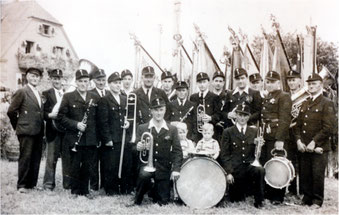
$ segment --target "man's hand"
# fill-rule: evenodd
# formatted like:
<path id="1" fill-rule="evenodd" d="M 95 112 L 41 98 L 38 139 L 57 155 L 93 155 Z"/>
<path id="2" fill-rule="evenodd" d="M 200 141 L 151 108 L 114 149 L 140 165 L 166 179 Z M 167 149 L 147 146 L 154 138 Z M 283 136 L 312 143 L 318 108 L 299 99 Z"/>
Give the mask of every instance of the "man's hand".
<path id="1" fill-rule="evenodd" d="M 210 122 L 212 119 L 212 117 L 207 114 L 204 114 L 203 118 L 202 116 L 202 121 L 205 122 Z"/>
<path id="2" fill-rule="evenodd" d="M 56 119 L 58 114 L 58 112 L 52 112 L 48 114 L 48 117 L 52 119 Z"/>
<path id="3" fill-rule="evenodd" d="M 121 127 L 124 129 L 128 129 L 130 125 L 129 121 L 127 120 L 125 120 L 125 122 L 123 126 Z"/>
<path id="4" fill-rule="evenodd" d="M 112 147 L 113 147 L 113 141 L 110 141 L 106 143 L 105 146 Z"/>
<path id="5" fill-rule="evenodd" d="M 86 124 L 82 122 L 78 122 L 77 125 L 77 129 L 81 131 L 82 132 L 84 132 L 86 129 Z"/>
<path id="6" fill-rule="evenodd" d="M 228 114 L 228 118 L 231 119 L 236 119 L 236 113 L 232 111 L 233 112 L 229 112 Z"/>
<path id="7" fill-rule="evenodd" d="M 178 180 L 180 176 L 180 173 L 176 171 L 173 171 L 171 174 L 171 175 L 170 179 L 176 181 L 174 180 Z"/>
<path id="8" fill-rule="evenodd" d="M 283 141 L 276 141 L 275 144 L 275 149 L 278 150 L 283 150 L 284 148 L 283 149 L 284 143 Z"/>
<path id="9" fill-rule="evenodd" d="M 313 152 L 315 147 L 315 143 L 313 139 L 307 146 L 306 149 L 307 152 Z"/>
<path id="10" fill-rule="evenodd" d="M 136 147 L 137 151 L 141 151 L 145 150 L 145 144 L 143 144 L 143 143 L 139 141 L 140 142 L 138 142 Z"/>
<path id="11" fill-rule="evenodd" d="M 323 154 L 323 149 L 320 147 L 316 147 L 314 150 L 315 153 L 319 154 Z"/>
<path id="12" fill-rule="evenodd" d="M 299 138 L 297 141 L 297 145 L 298 151 L 302 152 L 303 154 L 306 150 L 306 145 L 304 143 L 303 144 Z"/>
<path id="13" fill-rule="evenodd" d="M 232 184 L 234 183 L 234 178 L 232 174 L 228 174 L 226 177 L 227 183 Z"/>

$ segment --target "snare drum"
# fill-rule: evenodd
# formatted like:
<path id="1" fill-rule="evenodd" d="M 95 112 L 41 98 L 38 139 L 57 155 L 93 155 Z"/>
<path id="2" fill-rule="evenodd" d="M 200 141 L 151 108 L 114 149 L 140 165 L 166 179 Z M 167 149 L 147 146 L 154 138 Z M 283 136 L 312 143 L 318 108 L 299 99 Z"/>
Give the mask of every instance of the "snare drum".
<path id="1" fill-rule="evenodd" d="M 226 183 L 226 175 L 224 169 L 214 160 L 210 158 L 204 157 L 196 157 L 190 159 L 183 164 L 181 168 L 180 174 L 180 178 L 177 180 L 176 185 L 177 192 L 182 201 L 188 206 L 194 208 L 199 209 L 203 209 L 212 207 L 219 203 L 223 197 L 225 193 L 227 184 Z"/>
<path id="2" fill-rule="evenodd" d="M 294 179 L 295 175 L 295 170 L 291 162 L 286 158 L 287 154 L 286 150 L 284 150 L 284 156 L 278 156 L 277 155 L 272 153 L 276 150 L 274 148 L 270 153 L 274 156 L 270 160 L 266 162 L 264 166 L 265 170 L 265 179 L 266 183 L 272 187 L 277 189 L 281 189 L 289 185 L 292 180 Z"/>

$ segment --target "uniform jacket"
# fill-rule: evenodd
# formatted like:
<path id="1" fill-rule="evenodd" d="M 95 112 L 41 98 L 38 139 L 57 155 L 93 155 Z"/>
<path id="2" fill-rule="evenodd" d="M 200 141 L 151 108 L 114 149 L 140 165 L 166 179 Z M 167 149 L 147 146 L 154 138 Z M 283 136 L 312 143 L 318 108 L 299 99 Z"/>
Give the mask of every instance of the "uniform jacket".
<path id="1" fill-rule="evenodd" d="M 93 89 L 88 92 L 90 92 L 94 94 L 99 97 L 101 97 L 97 90 L 96 89 L 96 88 Z M 109 91 L 105 89 L 104 88 L 105 94 L 106 95 L 110 93 L 110 91 Z"/>
<path id="2" fill-rule="evenodd" d="M 178 134 L 177 128 L 167 123 L 168 130 L 162 128 L 158 134 L 154 128 L 149 129 L 149 123 L 139 125 L 137 129 L 136 142 L 139 142 L 143 133 L 146 132 L 150 132 L 150 129 L 154 139 L 153 152 L 153 162 L 156 169 L 155 174 L 156 179 L 169 179 L 172 171 L 179 171 L 182 164 L 183 155 Z M 147 161 L 148 153 L 144 157 L 143 155 L 143 159 Z"/>
<path id="3" fill-rule="evenodd" d="M 268 94 L 264 99 L 263 98 L 261 115 L 262 121 L 266 123 L 266 127 L 264 135 L 264 139 L 268 140 L 277 141 L 285 141 L 289 139 L 289 127 L 291 123 L 291 116 L 292 102 L 289 94 L 281 91 L 280 89 Z"/>
<path id="4" fill-rule="evenodd" d="M 243 104 L 244 101 L 250 108 L 251 115 L 248 123 L 251 125 L 251 124 L 255 124 L 260 118 L 261 106 L 262 99 L 260 95 L 260 92 L 249 88 L 248 91 L 248 95 L 245 91 L 240 95 L 238 92 L 234 94 L 234 90 L 228 91 L 226 94 L 225 105 L 223 106 L 222 113 L 222 117 L 225 123 L 225 127 L 229 127 L 233 125 L 232 121 L 228 118 L 228 113 L 233 111 L 236 106 L 239 105 Z"/>
<path id="5" fill-rule="evenodd" d="M 220 110 L 220 104 L 218 99 L 219 97 L 215 94 L 210 91 L 208 91 L 208 92 L 204 98 L 205 102 L 205 108 L 206 114 L 210 115 L 212 118 L 211 123 L 215 125 L 220 119 L 220 113 L 219 108 Z M 201 98 L 199 97 L 199 93 L 195 93 L 191 95 L 190 100 L 191 101 L 195 103 L 197 107 L 199 104 L 203 104 L 203 102 Z"/>
<path id="6" fill-rule="evenodd" d="M 8 109 L 7 114 L 9 118 L 13 128 L 16 132 L 17 135 L 35 135 L 39 134 L 44 131 L 43 110 L 43 103 L 41 100 L 41 107 L 40 107 L 37 99 L 33 92 L 29 86 L 26 86 L 16 91 L 12 97 L 12 101 Z"/>
<path id="7" fill-rule="evenodd" d="M 78 135 L 79 131 L 77 128 L 77 123 L 82 121 L 84 117 L 86 111 L 89 105 L 90 100 L 93 99 L 92 105 L 90 106 L 89 111 L 87 122 L 87 126 L 85 131 L 82 135 L 79 145 L 82 146 L 97 146 L 97 125 L 96 121 L 97 115 L 97 103 L 99 98 L 94 94 L 87 91 L 86 100 L 85 102 L 76 89 L 75 91 L 68 93 L 64 94 L 60 107 L 58 115 L 58 119 L 62 125 L 67 129 L 64 137 L 64 141 L 68 143 L 70 147 L 73 147 L 75 142 L 78 140 Z"/>
<path id="8" fill-rule="evenodd" d="M 310 98 L 303 103 L 297 119 L 297 124 L 295 127 L 295 132 L 296 140 L 300 139 L 303 143 L 307 145 L 313 140 L 315 141 L 316 145 L 315 147 L 322 147 L 324 151 L 330 150 L 329 139 L 330 135 L 332 134 L 336 123 L 335 119 L 334 104 L 327 98 L 320 94 L 313 102 Z"/>
<path id="9" fill-rule="evenodd" d="M 177 99 L 176 99 L 169 104 L 170 108 L 169 121 L 173 122 L 174 121 L 181 121 L 187 114 L 187 117 L 182 121 L 187 124 L 188 134 L 187 136 L 190 140 L 193 133 L 193 128 L 196 128 L 196 107 L 195 103 L 192 102 L 187 99 L 184 105 L 179 105 L 179 103 Z M 188 111 L 192 108 L 194 108 L 190 111 Z"/>
<path id="10" fill-rule="evenodd" d="M 113 143 L 120 143 L 122 140 L 122 135 L 123 131 L 122 127 L 124 124 L 124 120 L 126 112 L 126 104 L 127 100 L 126 96 L 122 95 L 119 96 L 120 100 L 120 105 L 116 100 L 110 92 L 100 99 L 98 103 L 98 126 L 100 137 L 101 142 L 105 144 L 110 141 L 113 141 Z M 127 143 L 127 137 L 126 140 Z"/>
<path id="11" fill-rule="evenodd" d="M 165 92 L 161 89 L 154 87 L 152 88 L 150 100 L 149 102 L 148 97 L 145 93 L 142 87 L 134 91 L 137 97 L 137 113 L 136 117 L 137 121 L 137 124 L 141 124 L 146 123 L 152 118 L 150 108 L 150 102 L 154 99 L 158 97 L 159 97 L 163 98 L 166 103 L 167 111 L 166 109 L 165 119 L 168 119 L 168 116 L 170 112 L 168 104 L 169 104 L 169 101 Z"/>
<path id="12" fill-rule="evenodd" d="M 53 141 L 56 136 L 59 132 L 55 129 L 52 123 L 52 119 L 48 117 L 48 113 L 49 115 L 52 111 L 57 101 L 54 88 L 49 88 L 51 89 L 42 92 L 45 102 L 44 105 L 44 118 L 46 122 L 46 130 L 45 132 L 47 141 L 49 142 Z"/>
<path id="13" fill-rule="evenodd" d="M 241 175 L 243 169 L 253 162 L 255 158 L 254 154 L 255 150 L 254 138 L 256 138 L 257 133 L 257 129 L 247 126 L 245 134 L 242 134 L 235 125 L 224 130 L 222 137 L 220 158 L 222 165 L 225 170 L 227 174 L 232 174 L 233 176 L 237 176 Z"/>

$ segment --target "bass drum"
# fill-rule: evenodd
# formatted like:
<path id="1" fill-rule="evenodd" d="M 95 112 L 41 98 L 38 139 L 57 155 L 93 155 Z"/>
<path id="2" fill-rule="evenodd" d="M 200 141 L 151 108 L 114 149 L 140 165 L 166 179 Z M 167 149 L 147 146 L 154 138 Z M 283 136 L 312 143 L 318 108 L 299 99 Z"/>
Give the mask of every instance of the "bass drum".
<path id="1" fill-rule="evenodd" d="M 224 170 L 217 162 L 212 159 L 205 157 L 196 157 L 190 159 L 183 164 L 181 168 L 180 174 L 180 178 L 177 180 L 176 185 L 177 192 L 182 201 L 188 206 L 193 208 L 200 209 L 204 209 L 212 207 L 216 205 L 223 198 L 226 191 L 227 184 L 226 183 L 226 175 Z"/>
<path id="2" fill-rule="evenodd" d="M 295 170 L 293 164 L 286 158 L 287 154 L 286 150 L 284 150 L 285 155 L 283 156 L 276 156 L 276 154 L 273 154 L 274 148 L 270 153 L 274 156 L 270 160 L 266 162 L 264 166 L 265 170 L 265 179 L 266 183 L 272 187 L 277 189 L 281 189 L 289 185 L 292 180 L 294 179 L 295 175 Z"/>

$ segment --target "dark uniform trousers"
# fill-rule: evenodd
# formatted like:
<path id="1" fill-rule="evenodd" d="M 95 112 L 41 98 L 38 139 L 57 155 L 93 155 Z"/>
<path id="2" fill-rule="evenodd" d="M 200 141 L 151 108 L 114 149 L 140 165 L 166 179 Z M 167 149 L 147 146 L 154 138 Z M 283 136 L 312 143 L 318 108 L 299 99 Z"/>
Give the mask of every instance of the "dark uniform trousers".
<path id="1" fill-rule="evenodd" d="M 64 147 L 62 142 L 64 134 L 55 129 L 52 123 L 52 121 L 48 116 L 52 111 L 57 102 L 56 94 L 54 88 L 52 88 L 41 93 L 45 99 L 44 108 L 44 118 L 46 122 L 46 127 L 45 134 L 46 136 L 47 154 L 45 172 L 43 183 L 43 188 L 54 189 L 55 187 L 55 175 L 57 162 L 59 157 L 61 157 L 62 163 L 63 187 L 66 189 L 70 189 L 71 184 L 70 179 L 70 174 L 69 170 L 70 166 L 70 156 L 68 151 L 69 149 L 67 146 L 67 150 L 63 150 Z"/>
<path id="2" fill-rule="evenodd" d="M 314 152 L 310 153 L 308 152 L 300 153 L 300 185 L 304 195 L 303 202 L 308 205 L 316 204 L 321 206 L 324 198 L 324 179 L 328 156 L 328 153 L 331 149 L 329 141 L 329 137 L 333 134 L 333 129 L 337 127 L 337 124 L 334 110 L 334 104 L 322 95 L 320 95 L 313 101 L 310 99 L 303 103 L 297 120 L 297 124 L 295 127 L 296 140 L 300 139 L 307 146 L 313 139 L 315 143 L 315 148 L 320 147 L 323 149 L 323 154 L 317 154 Z"/>
<path id="3" fill-rule="evenodd" d="M 118 177 L 118 173 L 120 160 L 123 131 L 123 127 L 125 119 L 127 99 L 125 95 L 119 95 L 119 101 L 110 93 L 100 99 L 98 106 L 98 124 L 100 139 L 103 145 L 101 147 L 101 165 L 105 173 L 103 180 L 103 186 L 107 195 L 120 194 L 118 193 L 125 194 L 130 193 L 132 189 L 131 164 L 132 160 L 131 145 L 129 144 L 131 127 L 125 131 L 125 142 L 122 167 L 122 174 L 120 180 Z M 108 147 L 104 145 L 112 140 L 113 143 L 113 147 Z"/>
<path id="4" fill-rule="evenodd" d="M 295 169 L 295 172 L 296 176 L 299 175 L 299 166 L 300 168 L 299 159 L 299 155 L 295 138 L 294 133 L 292 128 L 290 128 L 289 131 L 289 135 L 290 139 L 288 140 L 286 148 L 288 161 L 289 160 L 290 160 Z M 296 195 L 297 193 L 297 177 L 295 177 L 290 183 L 289 187 L 288 185 L 288 190 L 291 194 Z M 299 188 L 299 193 L 302 194 L 302 191 L 301 193 Z"/>
<path id="5" fill-rule="evenodd" d="M 95 169 L 95 155 L 97 148 L 97 130 L 96 126 L 97 110 L 97 102 L 99 98 L 94 94 L 87 91 L 86 100 L 83 99 L 77 90 L 64 94 L 60 107 L 57 119 L 60 120 L 61 125 L 65 127 L 66 130 L 63 141 L 68 148 L 70 155 L 70 160 L 71 166 L 70 170 L 71 182 L 71 194 L 85 195 L 89 192 L 88 188 L 90 175 Z M 79 136 L 80 132 L 77 128 L 77 124 L 83 120 L 86 113 L 87 115 L 87 119 L 86 130 L 82 134 L 79 141 Z M 75 146 L 77 152 L 71 151 Z M 92 99 L 91 107 L 88 105 Z M 74 144 L 78 143 L 78 145 Z"/>
<path id="6" fill-rule="evenodd" d="M 18 177 L 17 188 L 34 188 L 37 184 L 39 170 L 42 152 L 42 146 L 44 126 L 43 115 L 43 105 L 41 100 L 40 102 L 41 106 L 40 108 L 39 103 L 31 88 L 28 86 L 18 90 L 13 94 L 11 103 L 7 113 L 13 128 L 16 132 L 20 145 L 20 152 L 18 164 Z"/>
<path id="7" fill-rule="evenodd" d="M 285 150 L 288 146 L 289 136 L 289 128 L 291 121 L 291 114 L 292 102 L 289 94 L 285 93 L 280 90 L 277 90 L 270 93 L 263 99 L 262 106 L 261 116 L 262 122 L 264 122 L 266 127 L 264 135 L 265 143 L 262 149 L 261 159 L 261 163 L 264 164 L 274 156 L 270 153 L 274 147 L 276 141 L 283 141 Z M 265 195 L 267 199 L 274 201 L 283 202 L 286 190 L 286 188 L 280 189 L 276 189 L 266 184 L 265 191 Z M 281 156 L 283 152 L 276 151 L 278 155 Z"/>
<path id="8" fill-rule="evenodd" d="M 153 198 L 153 201 L 161 205 L 167 204 L 170 198 L 170 176 L 172 171 L 180 172 L 180 167 L 182 163 L 183 156 L 177 129 L 173 126 L 167 123 L 168 130 L 161 128 L 158 134 L 154 128 L 149 128 L 149 123 L 138 125 L 136 142 L 139 142 L 142 134 L 147 131 L 152 133 L 153 139 L 153 162 L 156 169 L 155 173 L 151 173 L 144 171 L 145 164 L 140 163 L 136 189 L 135 204 L 140 205 L 143 199 L 144 194 L 148 191 L 150 191 L 149 195 Z M 142 156 L 142 160 L 147 160 L 148 156 L 146 152 L 146 156 Z"/>
<path id="9" fill-rule="evenodd" d="M 229 186 L 229 194 L 231 202 L 245 200 L 246 196 L 253 193 L 254 197 L 256 203 L 261 203 L 264 198 L 264 189 L 265 185 L 264 181 L 265 171 L 263 167 L 256 167 L 251 165 L 255 158 L 255 147 L 254 140 L 256 136 L 257 132 L 256 128 L 247 127 L 245 134 L 241 133 L 235 125 L 224 130 L 222 137 L 221 146 L 221 151 L 220 156 L 221 163 L 227 174 L 231 174 L 234 178 L 234 183 Z"/>

